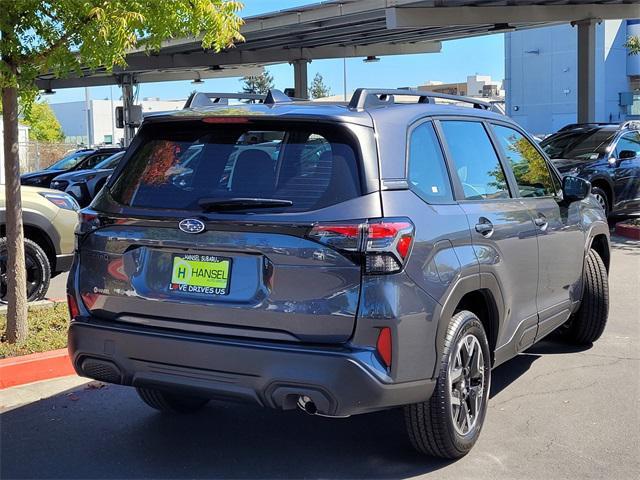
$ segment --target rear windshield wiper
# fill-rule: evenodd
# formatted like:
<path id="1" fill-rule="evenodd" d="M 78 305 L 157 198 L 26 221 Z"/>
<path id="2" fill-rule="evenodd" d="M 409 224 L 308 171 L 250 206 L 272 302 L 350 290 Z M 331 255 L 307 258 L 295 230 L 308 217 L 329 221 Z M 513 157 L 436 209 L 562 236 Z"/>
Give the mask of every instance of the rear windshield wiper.
<path id="1" fill-rule="evenodd" d="M 264 198 L 203 198 L 198 201 L 199 206 L 206 211 L 222 211 L 239 210 L 255 208 L 289 207 L 293 205 L 293 202 L 289 200 Z"/>

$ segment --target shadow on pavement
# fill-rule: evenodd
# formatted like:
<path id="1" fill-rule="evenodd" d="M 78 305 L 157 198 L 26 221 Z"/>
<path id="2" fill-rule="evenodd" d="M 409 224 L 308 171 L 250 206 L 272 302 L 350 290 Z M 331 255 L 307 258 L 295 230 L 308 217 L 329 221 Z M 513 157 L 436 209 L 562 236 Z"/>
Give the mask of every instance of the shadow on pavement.
<path id="1" fill-rule="evenodd" d="M 110 385 L 100 389 L 87 388 L 45 399 L 0 414 L 0 478 L 302 478 L 407 478 L 444 468 L 449 462 L 422 457 L 412 451 L 404 430 L 402 410 L 394 410 L 343 419 L 312 417 L 298 411 L 283 412 L 264 409 L 250 405 L 213 402 L 203 411 L 194 415 L 174 416 L 157 413 L 142 403 L 132 388 Z M 534 361 L 544 354 L 567 353 L 579 351 L 553 340 L 544 342 L 495 369 L 490 393 L 493 397 L 528 371 Z"/>
<path id="2" fill-rule="evenodd" d="M 424 458 L 413 452 L 404 431 L 402 410 L 395 410 L 344 419 L 312 417 L 298 411 L 280 412 L 247 405 L 213 402 L 203 411 L 194 415 L 174 416 L 157 413 L 144 405 L 131 388 L 110 385 L 98 390 L 82 390 L 38 401 L 0 415 L 0 478 L 339 478 L 400 478 L 417 476 L 446 466 L 448 462 Z"/>
<path id="3" fill-rule="evenodd" d="M 571 345 L 563 341 L 557 333 L 553 333 L 514 358 L 499 366 L 492 373 L 492 380 L 490 398 L 494 397 L 527 372 L 535 361 L 545 355 L 563 354 L 578 353 L 590 349 L 592 346 L 579 346 Z"/>

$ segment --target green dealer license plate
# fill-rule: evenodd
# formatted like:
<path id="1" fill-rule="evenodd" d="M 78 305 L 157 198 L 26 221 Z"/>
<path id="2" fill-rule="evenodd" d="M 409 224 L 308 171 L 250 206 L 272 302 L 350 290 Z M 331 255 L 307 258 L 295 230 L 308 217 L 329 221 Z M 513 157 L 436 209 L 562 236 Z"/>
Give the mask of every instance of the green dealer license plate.
<path id="1" fill-rule="evenodd" d="M 189 293 L 217 295 L 225 295 L 228 293 L 231 265 L 231 259 L 229 258 L 205 255 L 192 254 L 186 255 L 174 256 L 173 260 L 172 275 L 171 282 L 168 287 L 170 291 Z"/>

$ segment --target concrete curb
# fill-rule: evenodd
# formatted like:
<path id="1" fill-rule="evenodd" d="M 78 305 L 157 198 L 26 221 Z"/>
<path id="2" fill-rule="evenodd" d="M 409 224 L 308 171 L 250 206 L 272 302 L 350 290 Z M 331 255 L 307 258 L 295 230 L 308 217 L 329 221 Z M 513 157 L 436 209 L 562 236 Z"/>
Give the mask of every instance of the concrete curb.
<path id="1" fill-rule="evenodd" d="M 640 240 L 640 227 L 633 226 L 623 223 L 617 223 L 615 227 L 615 234 L 636 240 Z"/>
<path id="2" fill-rule="evenodd" d="M 42 307 L 52 307 L 59 303 L 63 303 L 67 301 L 66 299 L 45 299 L 43 300 L 33 301 L 28 304 L 28 308 L 30 309 L 33 307 L 39 308 Z M 7 313 L 7 304 L 3 302 L 0 306 L 0 314 Z"/>
<path id="3" fill-rule="evenodd" d="M 43 380 L 75 374 L 72 364 L 69 358 L 67 348 L 63 349 L 8 358 L 0 359 L 0 390 L 10 387 Z"/>

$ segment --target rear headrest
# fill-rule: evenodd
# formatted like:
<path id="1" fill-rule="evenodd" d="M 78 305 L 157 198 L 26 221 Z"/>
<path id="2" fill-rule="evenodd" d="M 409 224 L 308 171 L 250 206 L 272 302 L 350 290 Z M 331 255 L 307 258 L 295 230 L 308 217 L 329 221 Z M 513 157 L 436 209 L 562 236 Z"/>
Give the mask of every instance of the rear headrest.
<path id="1" fill-rule="evenodd" d="M 253 197 L 272 192 L 274 188 L 275 181 L 274 162 L 270 156 L 262 150 L 256 149 L 249 149 L 240 153 L 236 161 L 232 176 L 231 190 L 236 194 L 240 194 L 245 193 Z"/>

